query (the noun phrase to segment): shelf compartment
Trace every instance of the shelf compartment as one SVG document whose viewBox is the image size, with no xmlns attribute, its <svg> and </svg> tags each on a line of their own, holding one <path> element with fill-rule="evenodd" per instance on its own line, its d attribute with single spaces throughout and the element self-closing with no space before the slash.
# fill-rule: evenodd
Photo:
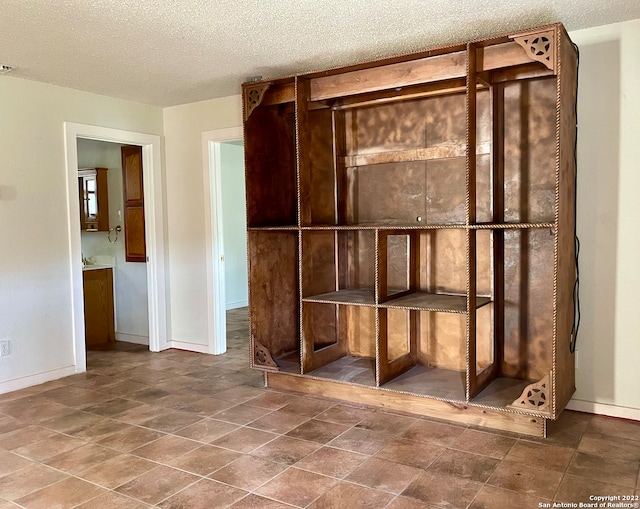
<svg viewBox="0 0 640 509">
<path fill-rule="evenodd" d="M 384 302 L 394 297 L 399 297 L 414 291 L 416 286 L 417 238 L 415 232 L 395 231 L 378 231 L 378 250 L 377 254 L 378 260 L 377 268 L 378 276 L 378 302 Z"/>
<path fill-rule="evenodd" d="M 415 311 L 411 311 L 396 309 L 378 309 L 379 330 L 377 351 L 378 375 L 377 385 L 384 384 L 416 365 L 417 361 L 417 348 L 418 320 Z"/>
<path fill-rule="evenodd" d="M 376 387 L 375 368 L 375 360 L 372 358 L 367 358 L 347 355 L 335 361 L 325 365 L 307 373 L 307 375 L 318 378 L 355 384 L 372 387 Z"/>
<path fill-rule="evenodd" d="M 375 358 L 375 344 L 376 318 L 375 309 L 367 307 L 324 303 L 303 302 L 302 310 L 303 355 L 302 353 L 303 373 L 308 373 L 331 363 L 347 355 L 355 357 Z"/>
<path fill-rule="evenodd" d="M 531 381 L 513 378 L 498 377 L 489 384 L 485 389 L 472 399 L 473 404 L 481 405 L 494 408 L 505 408 L 510 406 L 514 401 L 520 397 L 524 388 L 535 381 Z"/>
<path fill-rule="evenodd" d="M 281 368 L 281 363 L 296 371 L 296 367 L 291 368 L 291 355 L 299 357 L 299 333 L 298 232 L 248 231 L 249 274 L 249 302 L 261 302 L 260 306 L 254 305 L 250 306 L 250 318 L 252 349 L 252 367 L 269 370 Z M 297 372 L 301 372 L 298 359 Z"/>
<path fill-rule="evenodd" d="M 317 224 L 356 225 L 368 224 L 421 226 L 431 224 L 465 224 L 466 183 L 465 178 L 465 93 L 456 93 L 374 105 L 344 111 L 314 110 L 308 112 L 311 125 L 305 139 L 309 139 L 313 131 L 321 131 L 324 135 L 316 135 L 307 152 L 323 149 L 325 160 L 312 157 L 305 158 L 309 176 L 300 180 L 308 191 L 310 212 L 303 215 L 303 226 L 312 226 Z M 310 184 L 317 175 L 325 175 L 325 186 L 329 181 L 333 186 L 334 193 L 322 193 L 322 199 L 313 197 L 321 194 L 319 188 Z M 489 150 L 489 144 L 487 140 L 478 146 L 481 152 Z M 325 159 L 330 148 L 334 158 L 331 163 Z M 330 133 L 333 137 L 333 145 L 329 145 Z M 321 215 L 330 219 L 321 222 Z"/>
<path fill-rule="evenodd" d="M 499 86 L 496 98 L 503 113 L 503 123 L 502 128 L 504 136 L 501 148 L 503 152 L 498 154 L 503 166 L 503 221 L 509 223 L 554 223 L 556 192 L 556 107 L 557 85 L 555 77 L 512 82 Z M 499 218 L 495 222 L 503 222 Z"/>
<path fill-rule="evenodd" d="M 553 321 L 554 311 L 554 249 L 555 235 L 544 229 L 504 230 L 504 307 L 502 323 L 497 324 L 503 328 L 504 342 L 503 346 L 501 372 L 502 376 L 531 380 L 540 380 L 552 369 L 552 349 L 548 346 L 554 335 Z"/>
<path fill-rule="evenodd" d="M 339 221 L 337 217 L 341 178 L 342 173 L 334 154 L 342 139 L 340 126 L 335 113 L 328 109 L 310 109 L 308 100 L 309 88 L 309 80 L 297 79 L 298 136 L 297 141 L 299 161 L 300 203 L 300 219 L 302 225 L 323 224 L 335 224 Z"/>
<path fill-rule="evenodd" d="M 368 292 L 373 293 L 375 278 L 375 231 L 346 230 L 342 231 L 320 230 L 320 231 L 302 231 L 302 295 L 303 299 L 317 300 L 315 296 L 325 295 L 321 300 L 327 299 L 326 294 L 339 293 L 338 299 L 350 295 L 342 292 L 346 290 L 356 291 L 353 295 L 359 299 L 354 303 L 359 303 L 362 294 Z"/>
<path fill-rule="evenodd" d="M 379 385 L 387 387 L 406 372 L 421 366 L 430 370 L 455 372 L 460 375 L 454 378 L 456 384 L 447 383 L 447 392 L 465 398 L 466 380 L 466 316 L 461 314 L 444 313 L 388 308 L 378 310 L 379 318 L 378 359 Z M 438 397 L 445 397 L 439 388 L 434 391 L 418 386 L 405 389 L 416 394 L 426 394 Z"/>
<path fill-rule="evenodd" d="M 248 227 L 294 225 L 298 225 L 295 135 L 295 117 L 293 104 L 286 103 L 268 106 L 262 105 L 255 108 L 245 123 L 245 156 L 247 223 Z"/>
<path fill-rule="evenodd" d="M 443 310 L 454 312 L 466 312 L 466 303 L 460 302 L 460 296 L 467 293 L 466 268 L 467 264 L 466 247 L 468 229 L 439 229 L 405 230 L 394 229 L 392 230 L 378 230 L 377 235 L 377 292 L 378 304 L 388 307 L 413 307 L 420 309 L 426 305 L 428 310 L 432 304 L 441 303 L 445 306 Z M 397 303 L 387 306 L 388 301 Z M 401 302 L 400 298 L 407 299 Z"/>
<path fill-rule="evenodd" d="M 467 293 L 467 258 L 466 253 L 467 231 L 462 229 L 438 229 L 415 232 L 416 242 L 416 260 L 415 264 L 416 270 L 416 283 L 414 291 L 432 294 L 443 294 L 462 295 Z"/>
<path fill-rule="evenodd" d="M 424 396 L 450 401 L 462 403 L 466 401 L 465 390 L 465 371 L 460 371 L 436 368 L 418 364 L 385 384 L 382 388 L 394 391 Z"/>
</svg>

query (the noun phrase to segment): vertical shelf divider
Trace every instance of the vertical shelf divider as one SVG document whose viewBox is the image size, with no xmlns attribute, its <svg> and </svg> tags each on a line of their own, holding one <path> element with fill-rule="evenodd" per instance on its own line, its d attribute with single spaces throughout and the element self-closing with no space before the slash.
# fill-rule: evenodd
<svg viewBox="0 0 640 509">
<path fill-rule="evenodd" d="M 377 306 L 376 327 L 376 382 L 378 386 L 386 383 L 413 367 L 417 364 L 417 331 L 418 313 L 413 310 L 405 310 L 408 314 L 407 331 L 407 340 L 408 348 L 406 353 L 394 359 L 389 359 L 389 331 L 388 324 L 390 310 L 380 305 L 389 300 L 388 277 L 388 236 L 395 234 L 401 234 L 399 230 L 376 230 L 375 291 L 375 301 Z M 416 288 L 417 238 L 414 232 L 402 232 L 407 234 L 409 243 L 407 253 L 407 269 L 409 273 L 408 290 L 397 295 L 412 293 Z"/>
<path fill-rule="evenodd" d="M 504 222 L 505 197 L 504 190 L 504 84 L 494 84 L 491 88 L 492 120 L 493 127 L 492 132 L 492 203 L 493 223 L 500 224 Z M 503 361 L 504 337 L 504 263 L 505 259 L 504 246 L 504 229 L 494 229 L 493 234 L 493 254 L 492 264 L 494 273 L 493 278 L 493 315 L 494 335 L 492 376 L 497 376 Z"/>
<path fill-rule="evenodd" d="M 466 129 L 467 142 L 466 151 L 466 219 L 467 291 L 466 365 L 466 388 L 465 392 L 467 401 L 475 394 L 477 382 L 476 377 L 476 231 L 469 227 L 476 222 L 476 143 L 477 133 L 476 129 L 477 115 L 476 89 L 477 85 L 476 76 L 476 46 L 470 42 L 467 46 Z"/>
<path fill-rule="evenodd" d="M 296 156 L 297 204 L 298 243 L 298 261 L 299 307 L 300 366 L 302 375 L 313 368 L 313 357 L 314 349 L 313 338 L 305 333 L 304 325 L 310 318 L 308 308 L 303 302 L 303 286 L 304 276 L 303 251 L 304 247 L 302 230 L 300 229 L 303 224 L 309 224 L 311 220 L 310 199 L 310 181 L 308 155 L 309 134 L 308 129 L 308 102 L 310 93 L 308 80 L 296 77 L 294 82 L 295 92 L 295 122 Z"/>
</svg>

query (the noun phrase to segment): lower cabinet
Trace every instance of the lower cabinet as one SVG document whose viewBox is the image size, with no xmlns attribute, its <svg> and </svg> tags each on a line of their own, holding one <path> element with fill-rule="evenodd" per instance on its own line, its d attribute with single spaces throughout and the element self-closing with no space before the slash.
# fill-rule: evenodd
<svg viewBox="0 0 640 509">
<path fill-rule="evenodd" d="M 83 272 L 84 305 L 85 333 L 85 342 L 87 346 L 95 345 L 115 340 L 113 282 L 113 272 L 111 268 L 84 270 Z"/>
</svg>

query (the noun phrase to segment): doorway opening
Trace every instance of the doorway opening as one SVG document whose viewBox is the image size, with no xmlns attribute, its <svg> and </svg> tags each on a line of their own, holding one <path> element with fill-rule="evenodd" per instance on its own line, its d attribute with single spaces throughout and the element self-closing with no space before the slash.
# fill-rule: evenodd
<svg viewBox="0 0 640 509">
<path fill-rule="evenodd" d="M 64 122 L 65 135 L 69 244 L 72 286 L 73 332 L 76 372 L 85 372 L 86 365 L 83 282 L 83 257 L 79 209 L 78 176 L 79 161 L 78 140 L 88 140 L 79 143 L 100 142 L 121 145 L 136 145 L 142 148 L 142 165 L 145 171 L 143 181 L 145 225 L 145 240 L 147 251 L 147 261 L 143 270 L 146 281 L 148 341 L 150 351 L 159 351 L 170 347 L 167 338 L 167 322 L 165 260 L 161 176 L 160 137 L 156 136 L 115 129 Z"/>
<path fill-rule="evenodd" d="M 103 349 L 115 346 L 114 341 L 149 346 L 148 288 L 144 250 L 144 238 L 137 242 L 142 243 L 141 256 L 133 258 L 129 255 L 130 247 L 125 249 L 125 241 L 132 238 L 129 229 L 137 226 L 126 212 L 123 172 L 123 146 L 139 155 L 140 147 L 77 137 L 77 150 L 79 171 L 90 175 L 80 178 L 86 182 L 81 198 L 86 194 L 95 200 L 85 199 L 81 211 L 81 220 L 88 216 L 90 207 L 100 220 L 98 228 L 95 224 L 81 224 L 81 242 L 83 269 L 85 335 L 85 347 Z M 94 180 L 95 173 L 103 174 L 103 178 Z M 143 231 L 137 231 L 135 235 L 142 237 Z M 106 191 L 97 186 L 106 185 Z"/>
<path fill-rule="evenodd" d="M 202 134 L 206 209 L 205 217 L 207 241 L 207 286 L 209 317 L 209 352 L 215 354 L 226 353 L 227 346 L 246 348 L 248 341 L 246 337 L 246 324 L 248 313 L 248 273 L 247 260 L 243 133 L 241 127 L 203 132 Z"/>
</svg>

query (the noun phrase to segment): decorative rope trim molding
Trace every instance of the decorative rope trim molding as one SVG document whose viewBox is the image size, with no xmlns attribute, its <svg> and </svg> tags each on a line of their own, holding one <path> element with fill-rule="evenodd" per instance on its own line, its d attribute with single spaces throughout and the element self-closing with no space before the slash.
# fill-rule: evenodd
<svg viewBox="0 0 640 509">
<path fill-rule="evenodd" d="M 254 359 L 254 363 L 260 366 L 261 368 L 275 371 L 279 371 L 279 367 L 274 360 L 268 349 L 262 344 L 253 336 L 254 352 L 253 357 Z"/>
<path fill-rule="evenodd" d="M 508 406 L 521 409 L 532 409 L 538 411 L 546 412 L 549 411 L 550 403 L 550 374 L 548 374 L 538 382 L 528 385 L 523 391 L 520 397 Z"/>
<path fill-rule="evenodd" d="M 536 32 L 522 33 L 516 36 L 510 37 L 522 47 L 531 59 L 542 63 L 549 69 L 555 73 L 557 68 L 556 47 L 556 33 L 554 29 L 546 31 Z"/>
</svg>

